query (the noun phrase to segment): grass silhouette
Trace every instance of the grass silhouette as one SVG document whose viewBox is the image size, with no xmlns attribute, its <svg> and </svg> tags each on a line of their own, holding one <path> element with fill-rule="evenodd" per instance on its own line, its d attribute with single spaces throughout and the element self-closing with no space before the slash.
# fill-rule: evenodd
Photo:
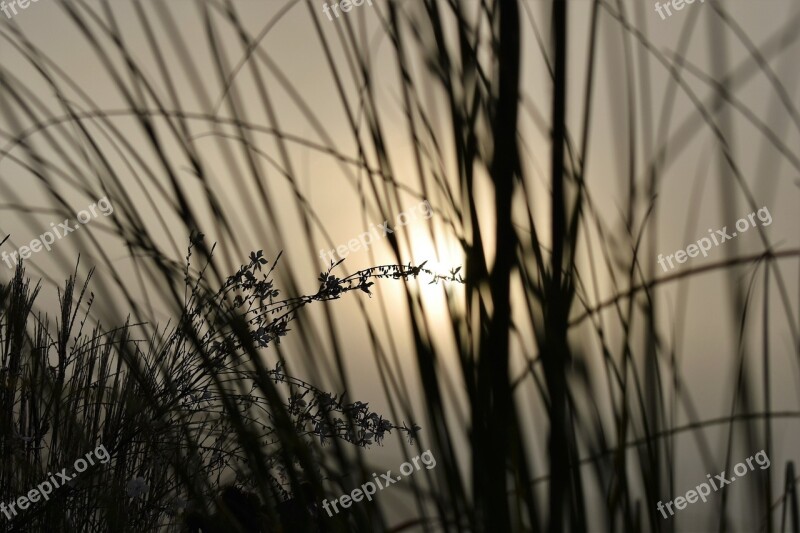
<svg viewBox="0 0 800 533">
<path fill-rule="evenodd" d="M 92 56 L 104 92 L 62 66 L 16 23 L 0 25 L 0 38 L 31 70 L 36 83 L 4 67 L 0 71 L 4 121 L 0 162 L 34 176 L 53 213 L 71 212 L 72 199 L 108 196 L 116 210 L 101 229 L 73 239 L 82 258 L 65 284 L 37 266 L 36 274 L 60 288 L 56 314 L 36 310 L 41 287 L 20 267 L 0 292 L 0 345 L 3 371 L 0 500 L 11 501 L 102 442 L 114 458 L 6 524 L 8 530 L 145 531 L 679 531 L 687 522 L 663 519 L 654 504 L 682 493 L 684 435 L 707 473 L 730 469 L 741 448 L 773 455 L 776 421 L 797 419 L 800 412 L 775 406 L 771 369 L 787 350 L 771 339 L 769 324 L 779 324 L 790 358 L 800 352 L 799 304 L 790 277 L 800 252 L 759 228 L 758 251 L 744 251 L 736 241 L 719 250 L 721 258 L 659 277 L 655 259 L 660 248 L 656 222 L 671 209 L 663 194 L 669 169 L 703 134 L 711 138 L 724 221 L 778 196 L 776 184 L 756 192 L 735 142 L 734 116 L 752 128 L 763 142 L 761 153 L 800 171 L 800 162 L 784 129 L 760 117 L 738 91 L 759 78 L 775 93 L 773 111 L 800 130 L 790 91 L 772 67 L 796 42 L 797 9 L 765 42 L 755 43 L 720 3 L 710 0 L 668 24 L 681 32 L 675 51 L 665 52 L 646 29 L 642 6 L 623 1 L 389 0 L 330 23 L 310 0 L 285 1 L 256 33 L 236 2 L 202 0 L 180 10 L 170 4 L 52 2 Z M 425 234 L 396 232 L 385 238 L 390 261 L 379 261 L 370 248 L 370 267 L 348 273 L 348 263 L 332 264 L 316 278 L 318 291 L 306 295 L 311 261 L 335 240 L 302 180 L 302 154 L 313 154 L 342 175 L 332 187 L 357 199 L 363 223 L 398 211 L 407 197 L 430 200 L 435 214 Z M 684 337 L 691 282 L 714 275 L 731 301 L 719 301 L 722 322 L 736 350 L 725 383 L 726 413 L 707 419 L 684 371 Z M 800 532 L 794 461 L 777 462 L 738 487 L 752 507 L 744 508 L 723 490 L 692 525 L 720 532 L 755 528 Z M 368 446 L 391 438 L 403 453 L 420 438 L 435 453 L 438 467 L 406 484 L 410 508 L 359 504 L 331 518 L 320 512 L 319 501 L 342 494 L 373 472 Z M 318 56 L 338 122 L 327 122 L 270 51 L 268 39 L 305 8 L 310 27 L 303 53 Z M 610 179 L 597 161 L 601 39 L 611 29 L 620 41 L 612 81 L 629 103 L 612 126 L 622 171 Z M 367 335 L 362 357 L 372 358 L 388 409 L 384 415 L 345 394 L 359 377 L 344 354 L 349 327 Z M 426 241 L 439 251 L 454 240 L 464 261 L 444 275 L 424 260 L 409 262 L 415 243 Z M 705 17 L 715 57 L 710 74 L 690 61 L 690 39 Z M 4 183 L 3 206 L 35 229 L 38 213 Z M 248 252 L 252 237 L 271 243 L 291 243 L 291 261 L 268 263 L 263 251 Z M 416 285 L 417 276 L 438 284 L 445 312 L 437 317 Z M 542 103 L 525 88 L 535 67 L 550 96 Z M 361 298 L 385 285 L 398 280 L 399 297 Z M 286 101 L 303 121 L 304 135 L 284 123 Z M 621 200 L 610 215 L 601 196 L 610 183 Z M 577 12 L 587 24 L 585 49 L 576 53 Z M 339 311 L 346 295 L 357 311 L 344 328 Z M 194 16 L 199 30 L 188 37 L 176 14 Z M 392 107 L 385 104 L 381 80 L 392 75 Z M 299 352 L 289 357 L 279 342 L 295 335 Z M 63 245 L 51 254 L 62 264 L 76 264 Z M 729 40 L 736 39 L 745 58 L 735 64 Z M 121 268 L 108 242 L 124 252 L 129 264 Z M 667 80 L 656 100 L 657 69 Z M 110 109 L 106 91 L 122 104 Z M 678 102 L 692 107 L 682 120 Z M 198 231 L 215 234 L 210 246 Z M 209 161 L 212 150 L 224 172 Z"/>
</svg>

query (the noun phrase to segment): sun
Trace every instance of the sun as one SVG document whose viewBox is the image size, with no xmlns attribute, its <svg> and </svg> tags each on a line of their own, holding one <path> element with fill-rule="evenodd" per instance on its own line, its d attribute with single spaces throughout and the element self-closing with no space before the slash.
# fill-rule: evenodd
<svg viewBox="0 0 800 533">
<path fill-rule="evenodd" d="M 435 244 L 429 232 L 421 230 L 413 230 L 409 236 L 410 246 L 410 256 L 405 262 L 416 266 L 425 262 L 424 268 L 436 274 L 448 277 L 455 268 L 460 270 L 459 274 L 463 276 L 465 259 L 463 251 L 455 238 L 437 238 Z M 457 303 L 463 300 L 463 284 L 451 281 L 441 280 L 431 285 L 432 279 L 430 275 L 421 275 L 418 279 L 408 285 L 413 295 L 419 295 L 426 312 L 432 319 L 449 321 L 448 296 L 452 302 Z"/>
</svg>

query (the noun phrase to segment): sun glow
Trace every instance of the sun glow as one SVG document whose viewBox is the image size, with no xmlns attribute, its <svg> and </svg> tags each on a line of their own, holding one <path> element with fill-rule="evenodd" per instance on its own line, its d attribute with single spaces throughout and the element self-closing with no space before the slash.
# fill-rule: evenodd
<svg viewBox="0 0 800 533">
<path fill-rule="evenodd" d="M 410 236 L 411 250 L 411 264 L 416 266 L 425 263 L 423 268 L 441 276 L 450 276 L 452 271 L 457 270 L 460 276 L 464 275 L 463 267 L 465 262 L 465 257 L 456 238 L 439 238 L 435 244 L 431 239 L 431 235 L 427 232 L 422 230 L 412 231 Z M 441 280 L 431 284 L 432 279 L 431 275 L 423 274 L 415 282 L 409 285 L 412 294 L 419 295 L 426 312 L 433 320 L 449 322 L 450 313 L 448 306 L 448 294 L 456 309 L 462 309 L 464 290 L 463 284 L 453 281 Z"/>
</svg>

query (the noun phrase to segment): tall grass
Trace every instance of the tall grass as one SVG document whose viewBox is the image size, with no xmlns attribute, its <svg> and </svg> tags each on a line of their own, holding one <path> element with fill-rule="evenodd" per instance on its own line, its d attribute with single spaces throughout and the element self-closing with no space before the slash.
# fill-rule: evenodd
<svg viewBox="0 0 800 533">
<path fill-rule="evenodd" d="M 0 498 L 9 501 L 102 442 L 113 454 L 111 464 L 82 474 L 74 485 L 8 523 L 19 530 L 138 531 L 187 529 L 209 531 L 673 531 L 678 519 L 664 520 L 654 505 L 684 492 L 678 437 L 691 433 L 706 473 L 731 468 L 743 450 L 773 450 L 775 419 L 796 419 L 800 411 L 772 409 L 770 368 L 777 358 L 769 327 L 776 317 L 790 356 L 800 355 L 800 322 L 789 276 L 800 252 L 759 228 L 760 252 L 745 253 L 728 243 L 724 258 L 660 276 L 653 260 L 660 250 L 656 224 L 668 209 L 660 196 L 669 167 L 703 133 L 714 139 L 725 220 L 761 206 L 735 147 L 733 113 L 763 136 L 764 150 L 800 170 L 787 138 L 737 97 L 737 89 L 762 76 L 776 95 L 776 109 L 794 120 L 798 113 L 770 63 L 794 46 L 796 12 L 770 40 L 755 45 L 717 1 L 687 11 L 678 49 L 668 54 L 652 43 L 641 5 L 618 1 L 421 0 L 376 2 L 371 11 L 356 10 L 330 25 L 310 0 L 285 2 L 255 34 L 236 2 L 204 0 L 188 6 L 60 0 L 56 3 L 124 107 L 107 109 L 89 82 L 64 69 L 15 24 L 0 25 L 0 39 L 32 68 L 34 79 L 0 68 L 0 103 L 6 116 L 1 162 L 33 176 L 55 212 L 70 214 L 70 198 L 110 197 L 115 207 L 106 242 L 80 241 L 88 250 L 60 293 L 58 318 L 35 309 L 40 290 L 19 267 L 0 293 L 4 383 Z M 347 261 L 318 274 L 298 257 L 333 242 L 298 168 L 308 153 L 326 157 L 358 199 L 364 221 L 398 212 L 409 197 L 430 199 L 438 222 L 423 236 L 400 232 L 386 235 L 393 262 L 349 273 Z M 681 346 L 690 282 L 720 273 L 731 298 L 723 315 L 737 347 L 722 417 L 704 418 L 684 375 Z M 776 463 L 747 486 L 752 508 L 735 507 L 724 490 L 703 512 L 706 530 L 776 529 L 799 531 L 794 463 Z M 393 513 L 389 492 L 330 518 L 318 506 L 371 478 L 370 445 L 390 437 L 408 458 L 412 442 L 435 451 L 437 466 L 425 480 L 408 480 L 413 512 Z M 305 53 L 318 55 L 350 148 L 317 116 L 300 83 L 287 77 L 265 42 L 303 8 L 311 28 Z M 605 34 L 614 35 L 622 52 L 615 86 L 629 101 L 618 126 L 621 178 L 609 179 L 590 147 L 597 143 L 598 76 Z M 365 330 L 388 410 L 378 414 L 346 393 L 356 387 L 343 340 L 353 323 Z M 703 16 L 720 43 L 714 72 L 707 74 L 687 58 L 689 42 Z M 411 253 L 417 238 L 440 250 L 455 240 L 465 265 L 442 274 Z M 434 316 L 415 279 L 439 281 L 447 315 Z M 284 243 L 294 253 L 278 267 L 257 251 L 239 268 L 255 235 L 272 258 Z M 548 86 L 549 100 L 537 101 L 526 86 L 532 64 Z M 277 91 L 290 101 L 309 135 L 286 125 Z M 617 185 L 620 216 L 603 211 L 602 188 Z M 9 208 L 34 225 L 33 209 L 6 190 Z M 175 14 L 196 17 L 203 43 L 189 37 Z M 679 286 L 674 318 L 664 316 L 665 287 Z M 575 23 L 579 10 L 589 26 L 584 50 L 578 50 Z M 359 313 L 342 326 L 338 299 L 352 299 Z M 657 110 L 652 71 L 670 75 Z M 693 113 L 676 125 L 673 117 L 679 98 L 693 105 Z M 748 52 L 732 65 L 725 39 L 734 39 Z M 393 75 L 393 107 L 386 105 L 380 76 Z M 410 382 L 418 382 L 425 410 L 415 409 Z M 400 297 L 386 297 L 387 278 L 400 282 Z M 225 167 L 222 177 L 206 155 L 211 146 Z M 388 47 L 389 63 L 376 62 L 378 42 Z M 123 267 L 108 250 L 115 246 L 131 260 Z M 77 290 L 96 271 L 99 288 Z M 714 446 L 717 429 L 725 431 L 724 452 Z M 292 353 L 279 344 L 284 336 L 297 338 Z M 138 478 L 148 485 L 141 495 L 128 485 Z M 705 99 L 696 92 L 698 80 L 710 90 Z M 216 249 L 198 232 L 214 233 Z M 406 340 L 414 352 L 400 358 Z"/>
</svg>

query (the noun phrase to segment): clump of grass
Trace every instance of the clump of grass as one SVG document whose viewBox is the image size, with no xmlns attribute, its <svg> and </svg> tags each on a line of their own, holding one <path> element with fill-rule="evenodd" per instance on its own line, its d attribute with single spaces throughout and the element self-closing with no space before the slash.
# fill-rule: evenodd
<svg viewBox="0 0 800 533">
<path fill-rule="evenodd" d="M 343 393 L 332 394 L 288 373 L 282 360 L 267 369 L 261 353 L 290 332 L 289 325 L 305 305 L 339 299 L 351 291 L 367 292 L 378 279 L 402 280 L 433 273 L 421 266 L 384 265 L 339 278 L 333 273 L 337 263 L 321 274 L 318 292 L 282 300 L 272 278 L 278 259 L 265 271 L 266 260 L 260 250 L 213 292 L 204 277 L 206 262 L 195 277 L 189 267 L 193 249 L 203 241 L 197 234 L 189 247 L 184 278 L 186 286 L 184 312 L 172 327 L 157 328 L 152 338 L 141 338 L 141 324 L 127 323 L 107 331 L 100 325 L 84 331 L 96 295 L 87 292 L 91 274 L 78 292 L 75 275 L 69 278 L 60 294 L 61 311 L 53 328 L 47 315 L 32 313 L 39 286 L 32 287 L 21 264 L 9 284 L 0 286 L 0 341 L 3 385 L 0 449 L 6 458 L 0 471 L 0 501 L 11 501 L 98 445 L 105 445 L 113 459 L 80 475 L 74 485 L 58 489 L 49 501 L 38 503 L 9 522 L 12 530 L 148 531 L 188 523 L 214 523 L 230 499 L 246 493 L 260 501 L 258 516 L 268 532 L 298 521 L 317 529 L 322 521 L 316 508 L 322 477 L 320 447 L 336 440 L 360 447 L 380 444 L 391 431 L 404 432 L 412 442 L 420 427 L 396 424 Z M 252 520 L 238 512 L 229 517 L 234 525 Z"/>
</svg>

